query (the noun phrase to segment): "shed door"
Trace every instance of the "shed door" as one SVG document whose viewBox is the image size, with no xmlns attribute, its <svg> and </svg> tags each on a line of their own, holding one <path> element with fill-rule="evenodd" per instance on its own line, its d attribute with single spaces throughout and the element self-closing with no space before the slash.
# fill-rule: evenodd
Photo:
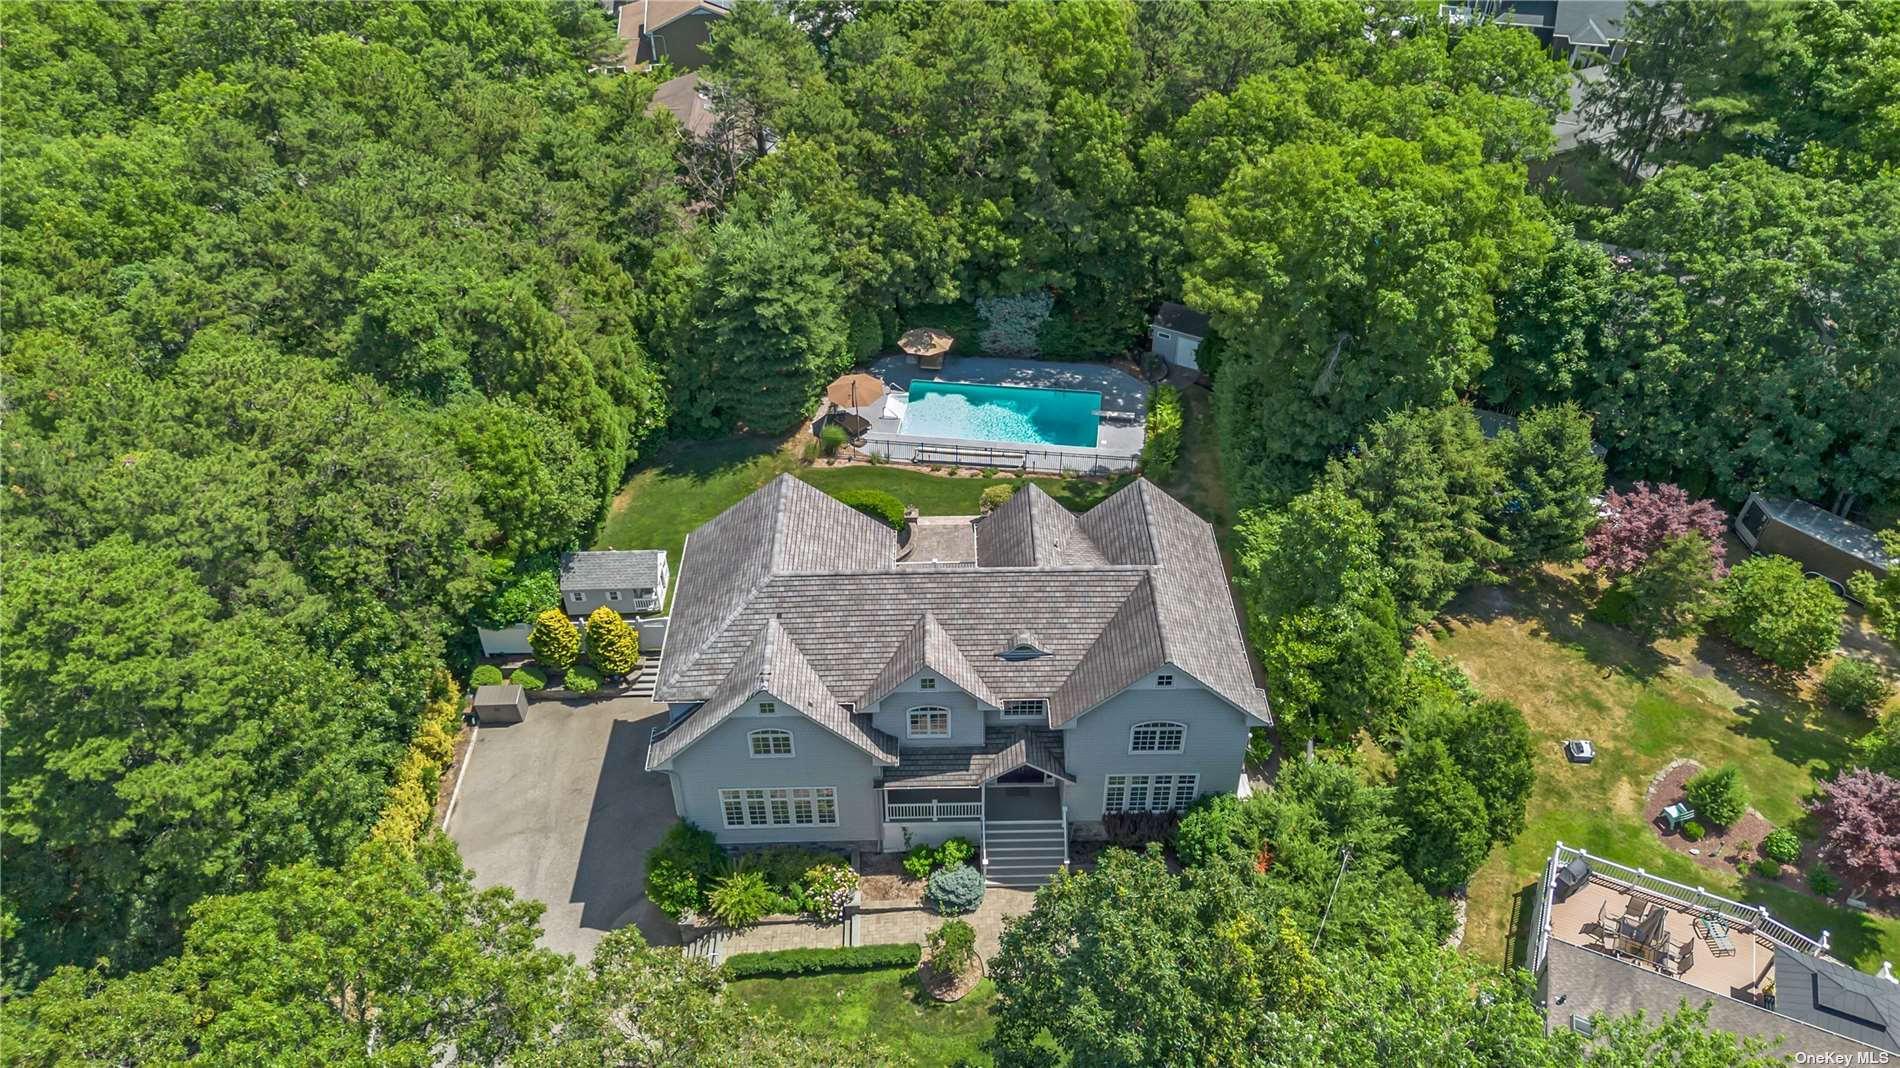
<svg viewBox="0 0 1900 1068">
<path fill-rule="evenodd" d="M 1738 533 L 1753 547 L 1759 539 L 1761 529 L 1766 518 L 1765 510 L 1759 501 L 1751 498 L 1738 519 Z"/>
<path fill-rule="evenodd" d="M 1179 335 L 1175 343 L 1175 363 L 1184 368 L 1192 370 L 1198 370 L 1197 355 L 1200 340 Z"/>
</svg>

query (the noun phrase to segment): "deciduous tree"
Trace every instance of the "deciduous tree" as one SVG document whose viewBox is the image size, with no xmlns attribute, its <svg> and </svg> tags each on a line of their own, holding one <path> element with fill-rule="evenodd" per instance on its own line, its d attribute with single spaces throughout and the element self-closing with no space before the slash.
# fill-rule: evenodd
<svg viewBox="0 0 1900 1068">
<path fill-rule="evenodd" d="M 1824 829 L 1820 858 L 1829 868 L 1876 898 L 1900 898 L 1900 779 L 1865 768 L 1849 770 L 1823 786 L 1823 795 L 1812 806 Z"/>
<path fill-rule="evenodd" d="M 1790 558 L 1775 554 L 1756 554 L 1735 567 L 1721 585 L 1720 627 L 1735 640 L 1784 670 L 1804 670 L 1820 662 L 1839 645 L 1845 605 L 1824 579 L 1805 577 L 1801 565 Z"/>
<path fill-rule="evenodd" d="M 1583 559 L 1586 567 L 1615 579 L 1639 569 L 1647 558 L 1673 538 L 1692 533 L 1706 541 L 1717 570 L 1721 570 L 1725 550 L 1721 541 L 1726 525 L 1726 517 L 1711 500 L 1694 500 L 1678 486 L 1667 484 L 1653 486 L 1639 481 L 1628 494 L 1612 489 L 1604 494 L 1602 521 L 1588 535 L 1589 554 Z"/>
</svg>

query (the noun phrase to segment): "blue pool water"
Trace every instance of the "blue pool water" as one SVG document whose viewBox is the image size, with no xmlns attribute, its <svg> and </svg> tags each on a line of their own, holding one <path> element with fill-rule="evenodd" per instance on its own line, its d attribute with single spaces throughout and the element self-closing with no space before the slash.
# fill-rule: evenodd
<svg viewBox="0 0 1900 1068">
<path fill-rule="evenodd" d="M 913 381 L 900 432 L 915 436 L 1090 448 L 1097 446 L 1101 394 L 1096 392 L 953 382 Z"/>
</svg>

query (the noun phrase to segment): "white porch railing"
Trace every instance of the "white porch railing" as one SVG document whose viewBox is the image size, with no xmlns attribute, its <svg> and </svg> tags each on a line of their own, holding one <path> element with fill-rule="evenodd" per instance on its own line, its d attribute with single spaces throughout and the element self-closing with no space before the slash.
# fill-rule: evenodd
<svg viewBox="0 0 1900 1068">
<path fill-rule="evenodd" d="M 1584 859 L 1593 875 L 1626 885 L 1690 911 L 1723 916 L 1739 929 L 1753 931 L 1784 947 L 1810 954 L 1827 954 L 1830 943 L 1830 932 L 1824 930 L 1817 941 L 1772 918 L 1765 907 L 1746 904 L 1602 858 L 1558 842 L 1547 868 L 1533 915 L 1534 928 L 1532 972 L 1541 967 L 1547 951 L 1555 873 L 1575 859 Z"/>
<path fill-rule="evenodd" d="M 932 801 L 921 803 L 903 803 L 887 802 L 885 808 L 885 822 L 945 821 L 950 820 L 966 821 L 979 819 L 984 808 L 981 802 L 947 802 Z"/>
</svg>

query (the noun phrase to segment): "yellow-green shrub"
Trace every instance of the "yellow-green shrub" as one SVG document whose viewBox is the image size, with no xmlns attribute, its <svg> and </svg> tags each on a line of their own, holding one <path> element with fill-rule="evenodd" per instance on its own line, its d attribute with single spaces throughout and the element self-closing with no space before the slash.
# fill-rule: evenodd
<svg viewBox="0 0 1900 1068">
<path fill-rule="evenodd" d="M 452 755 L 460 712 L 460 692 L 449 672 L 439 668 L 430 683 L 429 694 L 410 748 L 395 770 L 387 802 L 371 832 L 371 838 L 412 846 L 432 823 L 438 783 Z"/>
</svg>

